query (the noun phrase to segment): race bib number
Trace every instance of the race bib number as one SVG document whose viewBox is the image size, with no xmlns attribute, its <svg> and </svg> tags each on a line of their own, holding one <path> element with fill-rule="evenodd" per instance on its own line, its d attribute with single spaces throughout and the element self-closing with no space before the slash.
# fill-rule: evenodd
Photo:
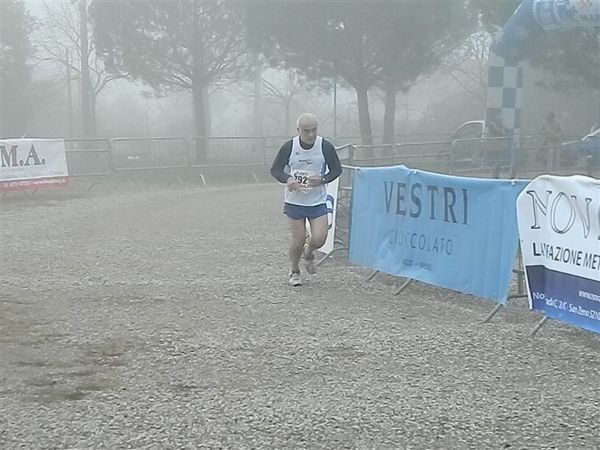
<svg viewBox="0 0 600 450">
<path fill-rule="evenodd" d="M 311 174 L 311 172 L 299 170 L 293 170 L 291 174 L 294 178 L 298 181 L 300 189 L 312 189 L 312 186 L 309 185 L 309 183 L 308 179 Z"/>
</svg>

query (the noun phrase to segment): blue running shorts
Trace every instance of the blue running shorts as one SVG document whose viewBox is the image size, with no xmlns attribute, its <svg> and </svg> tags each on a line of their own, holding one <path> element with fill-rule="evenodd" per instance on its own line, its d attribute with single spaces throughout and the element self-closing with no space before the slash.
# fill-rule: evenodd
<svg viewBox="0 0 600 450">
<path fill-rule="evenodd" d="M 283 212 L 290 218 L 295 220 L 316 218 L 327 214 L 327 208 L 325 203 L 313 206 L 305 206 L 287 203 L 284 203 L 284 208 Z"/>
</svg>

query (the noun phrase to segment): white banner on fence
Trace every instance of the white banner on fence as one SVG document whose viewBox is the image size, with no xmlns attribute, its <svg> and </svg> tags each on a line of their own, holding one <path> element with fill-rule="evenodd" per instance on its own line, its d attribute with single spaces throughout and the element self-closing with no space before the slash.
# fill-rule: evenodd
<svg viewBox="0 0 600 450">
<path fill-rule="evenodd" d="M 522 254 L 531 309 L 542 310 L 549 317 L 565 321 L 593 331 L 600 332 L 600 181 L 589 177 L 581 176 L 562 177 L 543 175 L 530 182 L 517 198 L 517 215 Z"/>
<path fill-rule="evenodd" d="M 336 214 L 337 206 L 337 195 L 339 182 L 339 178 L 326 185 L 327 196 L 326 201 L 328 225 L 328 234 L 324 245 L 317 250 L 327 254 L 332 252 L 334 247 Z"/>
<path fill-rule="evenodd" d="M 324 245 L 318 250 L 327 254 L 333 251 L 335 235 L 335 228 L 337 205 L 337 195 L 339 182 L 339 178 L 326 185 L 327 195 L 326 204 L 327 208 L 328 228 L 328 234 Z"/>
<path fill-rule="evenodd" d="M 0 144 L 0 191 L 34 189 L 45 187 L 66 185 L 68 181 L 68 174 L 64 141 L 60 139 L 1 139 Z"/>
</svg>

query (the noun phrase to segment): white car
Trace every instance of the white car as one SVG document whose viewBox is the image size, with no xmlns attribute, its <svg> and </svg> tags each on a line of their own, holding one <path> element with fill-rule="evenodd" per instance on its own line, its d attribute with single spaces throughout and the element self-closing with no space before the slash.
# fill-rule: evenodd
<svg viewBox="0 0 600 450">
<path fill-rule="evenodd" d="M 453 141 L 459 139 L 478 139 L 484 137 L 485 124 L 485 120 L 472 120 L 464 123 L 459 126 L 450 137 L 449 141 Z"/>
</svg>

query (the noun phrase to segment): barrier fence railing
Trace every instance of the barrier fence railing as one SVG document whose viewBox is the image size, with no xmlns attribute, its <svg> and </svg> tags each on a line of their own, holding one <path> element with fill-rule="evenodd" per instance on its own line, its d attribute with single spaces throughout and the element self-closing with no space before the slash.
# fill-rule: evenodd
<svg viewBox="0 0 600 450">
<path fill-rule="evenodd" d="M 118 171 L 150 170 L 163 169 L 178 169 L 188 167 L 189 144 L 186 138 L 153 137 L 151 138 L 115 138 L 110 141 L 112 154 L 113 170 Z"/>
<path fill-rule="evenodd" d="M 582 174 L 593 176 L 598 174 L 598 167 L 591 167 L 585 155 L 581 155 L 571 146 L 564 146 L 561 142 L 569 140 L 569 136 L 562 136 L 560 140 L 534 135 L 521 137 L 517 142 L 511 137 L 461 139 L 450 141 L 433 141 L 367 145 L 359 144 L 350 144 L 344 147 L 343 160 L 350 165 L 370 167 L 394 165 L 403 163 L 417 169 L 458 175 L 497 178 L 501 176 L 506 178 L 531 177 L 544 173 L 552 173 L 565 175 L 574 174 Z"/>
<path fill-rule="evenodd" d="M 270 179 L 268 174 L 271 163 L 280 147 L 290 137 L 122 137 L 110 139 L 64 139 L 69 174 L 74 177 L 99 177 L 113 175 L 128 177 L 137 172 L 141 174 L 150 172 L 154 175 L 163 172 L 173 178 L 191 177 L 206 184 L 210 181 L 219 182 Z M 531 178 L 543 173 L 567 175 L 578 174 L 597 176 L 600 168 L 586 165 L 589 161 L 579 155 L 572 147 L 561 145 L 572 138 L 567 136 L 557 137 L 535 136 L 522 136 L 516 145 L 511 138 L 462 139 L 452 141 L 444 140 L 426 140 L 418 142 L 406 142 L 407 136 L 396 137 L 403 142 L 369 145 L 349 143 L 336 148 L 341 160 L 350 166 L 382 166 L 404 164 L 416 169 L 451 174 L 492 178 Z"/>
<path fill-rule="evenodd" d="M 112 155 L 110 142 L 106 139 L 65 139 L 65 152 L 70 176 L 80 177 L 89 176 L 105 176 L 109 174 L 112 169 L 111 155 Z"/>
<path fill-rule="evenodd" d="M 152 173 L 153 178 L 162 173 L 178 178 L 186 176 L 201 180 L 205 185 L 214 173 L 214 180 L 222 181 L 225 172 L 246 173 L 252 176 L 251 180 L 257 181 L 264 176 L 281 145 L 290 137 L 212 137 L 208 138 L 196 137 L 121 137 L 110 139 L 65 139 L 67 165 L 70 176 L 76 177 L 116 175 L 121 178 L 118 184 L 129 179 L 135 173 Z"/>
</svg>

